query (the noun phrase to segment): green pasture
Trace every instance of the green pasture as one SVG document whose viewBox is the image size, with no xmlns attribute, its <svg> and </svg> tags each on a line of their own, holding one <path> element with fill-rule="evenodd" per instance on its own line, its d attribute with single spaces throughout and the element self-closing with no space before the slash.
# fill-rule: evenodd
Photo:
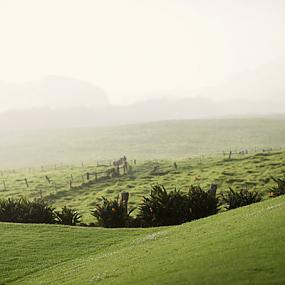
<svg viewBox="0 0 285 285">
<path fill-rule="evenodd" d="M 130 192 L 130 207 L 137 207 L 143 196 L 148 195 L 152 185 L 160 183 L 170 190 L 176 188 L 186 192 L 191 184 L 207 189 L 215 182 L 218 186 L 218 193 L 229 188 L 256 190 L 265 194 L 262 202 L 178 226 L 141 229 L 106 229 L 94 227 L 72 227 L 56 225 L 33 225 L 0 223 L 0 285 L 17 284 L 174 284 L 285 284 L 285 197 L 269 199 L 266 191 L 275 184 L 270 177 L 281 178 L 285 176 L 285 119 L 260 118 L 255 119 L 230 119 L 173 121 L 114 127 L 35 131 L 1 132 L 0 149 L 0 198 L 16 197 L 41 198 L 51 203 L 58 209 L 66 205 L 79 211 L 83 216 L 83 222 L 96 222 L 90 213 L 101 197 L 114 198 L 124 191 Z M 131 169 L 127 174 L 111 178 L 102 174 L 96 182 L 93 174 L 87 181 L 87 173 L 100 173 L 110 169 L 113 160 L 123 155 L 128 157 Z M 233 153 L 229 159 L 230 149 Z"/>
<path fill-rule="evenodd" d="M 95 221 L 90 212 L 101 197 L 114 198 L 123 191 L 128 191 L 130 195 L 130 207 L 136 207 L 143 196 L 149 194 L 152 185 L 158 183 L 165 185 L 166 189 L 176 188 L 186 192 L 191 184 L 200 185 L 205 188 L 209 188 L 211 183 L 218 183 L 218 191 L 227 190 L 229 186 L 235 189 L 242 189 L 257 190 L 264 193 L 274 184 L 270 177 L 283 177 L 285 173 L 285 151 L 270 151 L 258 153 L 251 153 L 247 155 L 234 154 L 230 160 L 227 155 L 193 157 L 182 160 L 175 160 L 178 167 L 174 168 L 174 160 L 156 160 L 134 163 L 130 161 L 132 170 L 129 174 L 114 178 L 104 178 L 94 181 L 94 176 L 90 177 L 89 184 L 86 178 L 86 172 L 99 172 L 108 169 L 109 162 L 104 166 L 97 166 L 96 164 L 71 166 L 52 166 L 44 168 L 21 169 L 16 171 L 2 171 L 0 178 L 0 198 L 25 196 L 30 199 L 41 197 L 52 203 L 58 208 L 68 206 L 77 209 L 82 215 L 85 222 Z M 46 176 L 50 178 L 50 184 L 47 180 Z M 28 188 L 25 182 L 27 178 Z M 72 179 L 72 187 L 69 186 Z"/>
<path fill-rule="evenodd" d="M 76 227 L 49 225 L 33 225 L 0 223 L 0 284 L 54 284 L 103 284 L 175 284 L 179 285 L 186 284 L 285 284 L 285 197 L 279 197 L 245 207 L 223 213 L 178 226 L 143 229 L 111 229 Z"/>
<path fill-rule="evenodd" d="M 6 132 L 0 130 L 0 169 L 41 166 L 59 164 L 80 165 L 82 161 L 86 163 L 94 163 L 98 160 L 107 159 L 116 159 L 120 155 L 126 154 L 129 158 L 141 160 L 166 159 L 182 159 L 196 155 L 220 153 L 231 150 L 236 152 L 244 148 L 252 151 L 256 149 L 285 147 L 285 117 L 273 118 L 261 118 L 190 120 L 166 121 L 149 123 L 107 127 L 59 129 L 10 131 Z"/>
</svg>

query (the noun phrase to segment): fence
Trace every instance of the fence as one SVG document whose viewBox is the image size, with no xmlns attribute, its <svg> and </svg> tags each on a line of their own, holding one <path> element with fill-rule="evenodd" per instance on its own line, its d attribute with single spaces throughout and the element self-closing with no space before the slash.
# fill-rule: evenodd
<svg viewBox="0 0 285 285">
<path fill-rule="evenodd" d="M 128 174 L 132 170 L 132 166 L 128 162 L 125 156 L 115 161 L 109 161 L 108 165 L 102 161 L 97 161 L 96 166 L 106 168 L 103 170 L 93 171 L 89 171 L 81 172 L 80 177 L 81 177 L 80 181 L 74 178 L 74 176 L 71 172 L 68 179 L 65 178 L 65 185 L 67 184 L 70 189 L 73 189 L 85 187 L 100 181 L 117 177 Z M 9 190 L 16 185 L 20 187 L 30 188 L 33 179 L 28 177 L 26 171 L 24 176 L 19 179 L 20 173 L 15 170 L 2 170 L 0 173 L 2 182 L 2 186 L 0 190 L 6 191 Z M 42 178 L 49 186 L 54 188 L 54 190 L 57 190 L 59 184 L 62 184 L 62 179 L 60 182 L 55 180 L 54 177 L 55 173 L 44 173 L 43 178 Z M 41 167 L 38 171 L 43 172 L 49 172 L 50 168 Z M 13 176 L 17 175 L 18 173 L 18 177 L 14 179 L 8 179 L 9 176 Z M 60 167 L 54 167 L 53 170 L 60 170 Z M 30 167 L 27 172 L 29 173 L 31 172 Z M 135 164 L 136 160 L 131 161 Z M 83 167 L 85 167 L 83 164 L 82 162 Z"/>
<path fill-rule="evenodd" d="M 85 187 L 103 180 L 109 179 L 130 173 L 133 168 L 124 155 L 118 160 L 113 161 L 109 160 L 96 161 L 96 166 L 105 168 L 104 170 L 92 171 L 85 171 L 80 173 L 80 181 L 75 179 L 72 173 L 70 174 L 69 179 L 66 179 L 65 183 L 70 189 L 74 189 L 82 187 Z M 14 183 L 7 177 L 18 175 L 21 170 L 10 169 L 8 170 L 0 170 L 0 184 L 0 191 L 6 191 L 11 189 L 17 183 L 20 187 L 24 187 L 28 189 L 33 185 L 33 179 L 29 177 L 29 173 L 41 171 L 44 175 L 43 178 L 47 184 L 57 190 L 62 182 L 56 181 L 52 175 L 44 173 L 53 170 L 60 170 L 71 166 L 60 163 L 52 166 L 42 166 L 39 168 L 28 168 L 25 172 L 24 177 L 15 179 Z M 283 148 L 256 148 L 244 148 L 240 150 L 235 150 L 223 151 L 221 154 L 225 157 L 231 159 L 235 156 L 239 156 L 248 155 L 254 153 L 279 151 Z M 81 168 L 88 168 L 88 164 L 81 162 Z M 137 161 L 131 159 L 132 165 L 136 165 Z M 177 164 L 175 162 L 173 167 L 177 168 Z"/>
</svg>

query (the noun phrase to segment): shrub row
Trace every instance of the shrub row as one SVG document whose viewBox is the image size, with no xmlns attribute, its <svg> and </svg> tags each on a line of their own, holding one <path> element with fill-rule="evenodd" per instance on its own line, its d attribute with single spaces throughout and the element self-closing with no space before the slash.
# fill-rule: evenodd
<svg viewBox="0 0 285 285">
<path fill-rule="evenodd" d="M 190 190 L 185 194 L 176 190 L 167 192 L 163 185 L 155 185 L 152 189 L 150 197 L 143 197 L 143 201 L 139 207 L 138 216 L 142 226 L 162 226 L 175 225 L 214 214 L 218 212 L 219 202 L 215 194 L 210 191 L 204 191 L 198 186 L 191 186 Z"/>
<path fill-rule="evenodd" d="M 150 195 L 143 198 L 138 208 L 136 217 L 132 217 L 131 214 L 135 209 L 128 210 L 128 193 L 124 192 L 121 198 L 111 199 L 102 198 L 102 202 L 97 204 L 91 213 L 98 221 L 97 225 L 105 227 L 147 227 L 177 225 L 180 224 L 215 214 L 222 208 L 228 210 L 248 205 L 262 200 L 262 195 L 256 191 L 241 190 L 235 191 L 231 188 L 217 196 L 216 193 L 217 188 L 216 185 L 212 185 L 210 190 L 205 191 L 199 186 L 190 186 L 188 193 L 183 193 L 175 189 L 168 192 L 163 185 L 156 185 L 152 187 Z M 30 201 L 24 198 L 17 199 L 9 198 L 0 200 L 0 222 L 37 223 L 76 225 L 80 224 L 81 218 L 80 214 L 73 209 L 64 206 L 61 211 L 57 211 L 50 205 L 42 199 Z M 273 197 L 285 194 L 285 179 L 273 179 L 277 185 L 269 190 L 269 196 Z"/>
<path fill-rule="evenodd" d="M 54 223 L 69 225 L 75 225 L 79 223 L 81 217 L 75 210 L 65 207 L 61 211 L 57 211 L 50 205 L 42 199 L 38 199 L 30 201 L 24 198 L 15 199 L 11 198 L 0 200 L 0 221 L 3 222 L 29 223 L 35 223 L 56 224 Z"/>
<path fill-rule="evenodd" d="M 92 213 L 98 220 L 100 226 L 109 227 L 151 227 L 177 225 L 194 220 L 216 214 L 222 207 L 228 210 L 244 206 L 261 201 L 262 196 L 259 192 L 245 190 L 235 191 L 232 189 L 216 197 L 216 185 L 212 185 L 211 189 L 207 191 L 203 190 L 200 186 L 190 186 L 188 193 L 183 193 L 175 189 L 169 192 L 161 185 L 153 186 L 149 197 L 144 197 L 138 208 L 138 213 L 136 218 L 131 217 L 126 210 L 124 205 L 120 204 L 118 198 L 114 200 L 108 200 L 104 197 L 102 204 L 97 206 Z"/>
<path fill-rule="evenodd" d="M 221 208 L 229 210 L 259 202 L 262 200 L 263 195 L 256 191 L 250 191 L 246 189 L 235 191 L 232 188 L 216 197 L 216 188 L 214 184 L 210 190 L 205 191 L 199 186 L 190 186 L 188 193 L 183 193 L 175 189 L 169 192 L 161 185 L 153 186 L 149 197 L 144 197 L 138 208 L 138 213 L 136 218 L 132 218 L 126 210 L 124 205 L 122 205 L 116 200 L 110 201 L 103 197 L 103 204 L 97 206 L 93 214 L 98 220 L 100 225 L 106 227 L 123 227 L 127 226 L 138 227 L 162 226 L 175 225 L 216 214 Z M 276 186 L 269 189 L 269 196 L 274 197 L 285 194 L 285 179 L 275 178 L 271 178 L 276 182 Z"/>
</svg>

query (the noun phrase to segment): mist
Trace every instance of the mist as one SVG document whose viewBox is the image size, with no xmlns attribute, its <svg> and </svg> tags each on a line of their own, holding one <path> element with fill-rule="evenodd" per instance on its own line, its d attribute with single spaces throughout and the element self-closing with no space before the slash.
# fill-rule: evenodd
<svg viewBox="0 0 285 285">
<path fill-rule="evenodd" d="M 0 3 L 0 30 L 1 34 L 0 61 L 0 129 L 50 128 L 126 124 L 160 120 L 210 118 L 236 116 L 268 116 L 284 114 L 285 96 L 285 39 L 284 35 L 285 17 L 285 1 L 254 0 L 244 1 L 209 0 L 193 1 L 147 1 L 85 1 L 81 4 L 77 1 L 21 1 L 13 0 Z"/>
</svg>

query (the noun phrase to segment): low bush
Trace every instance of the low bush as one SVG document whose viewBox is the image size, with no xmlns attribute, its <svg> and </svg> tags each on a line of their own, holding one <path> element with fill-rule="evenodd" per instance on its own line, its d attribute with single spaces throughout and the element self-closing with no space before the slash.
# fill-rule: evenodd
<svg viewBox="0 0 285 285">
<path fill-rule="evenodd" d="M 189 192 L 186 194 L 176 190 L 167 192 L 163 185 L 157 185 L 152 187 L 150 197 L 143 197 L 143 200 L 139 208 L 138 218 L 140 219 L 143 226 L 164 226 L 181 224 L 185 222 L 215 214 L 219 209 L 219 203 L 216 197 L 215 192 L 202 190 L 200 186 L 191 186 Z"/>
<path fill-rule="evenodd" d="M 9 198 L 0 200 L 0 221 L 5 222 L 29 223 L 46 223 L 51 224 L 56 222 L 55 217 L 54 208 L 47 203 L 41 199 L 40 200 L 36 199 L 37 200 L 30 201 L 25 198 L 15 199 Z"/>
<path fill-rule="evenodd" d="M 269 196 L 272 197 L 276 197 L 282 195 L 284 195 L 285 193 L 285 177 L 284 179 L 276 178 L 272 177 L 272 179 L 277 185 L 269 189 Z"/>
<path fill-rule="evenodd" d="M 18 201 L 13 199 L 14 198 L 10 198 L 6 199 L 1 199 L 0 202 L 0 221 L 3 222 L 16 222 L 18 221 L 22 211 L 21 210 L 19 207 L 19 205 Z"/>
<path fill-rule="evenodd" d="M 61 211 L 57 211 L 55 212 L 57 221 L 59 224 L 68 225 L 74 226 L 79 224 L 81 221 L 81 215 L 75 210 L 64 206 Z"/>
<path fill-rule="evenodd" d="M 215 214 L 219 211 L 219 205 L 220 207 L 219 201 L 216 197 L 216 192 L 210 191 L 212 190 L 207 191 L 203 190 L 200 186 L 190 186 L 190 188 L 188 194 L 188 200 L 189 210 L 190 220 L 193 220 L 209 216 Z"/>
<path fill-rule="evenodd" d="M 152 186 L 150 197 L 143 197 L 143 200 L 139 207 L 139 211 L 138 218 L 140 219 L 143 226 L 162 226 L 175 225 L 180 224 L 189 220 L 188 202 L 187 195 L 175 190 L 168 193 L 165 188 L 161 185 Z"/>
<path fill-rule="evenodd" d="M 258 202 L 262 201 L 262 194 L 256 191 L 252 191 L 244 190 L 235 191 L 231 188 L 230 187 L 228 192 L 221 193 L 221 200 L 227 210 L 229 210 L 248 205 Z"/>
<path fill-rule="evenodd" d="M 97 218 L 99 225 L 108 228 L 110 228 L 127 227 L 130 219 L 130 215 L 131 213 L 134 209 L 128 212 L 128 211 L 125 205 L 119 201 L 119 198 L 113 200 L 109 200 L 104 197 L 102 197 L 102 203 L 96 205 L 94 210 L 90 213 Z"/>
</svg>

